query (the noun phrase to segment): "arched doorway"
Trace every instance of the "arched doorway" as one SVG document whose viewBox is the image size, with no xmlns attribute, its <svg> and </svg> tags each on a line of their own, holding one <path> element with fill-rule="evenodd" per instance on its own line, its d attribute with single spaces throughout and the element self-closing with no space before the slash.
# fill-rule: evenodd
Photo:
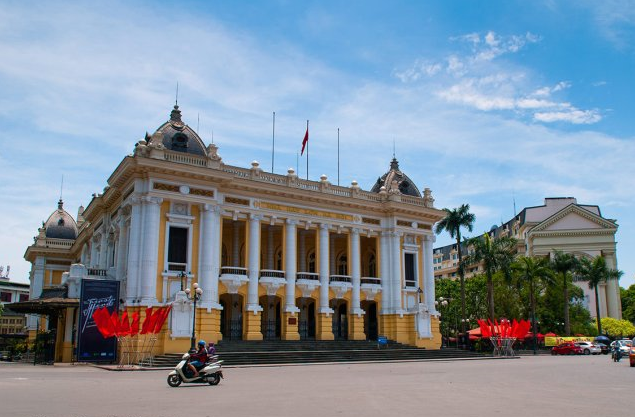
<svg viewBox="0 0 635 417">
<path fill-rule="evenodd" d="M 377 304 L 375 301 L 363 301 L 361 304 L 361 308 L 365 311 L 364 320 L 364 332 L 366 336 L 367 340 L 377 340 L 378 334 Z"/>
<path fill-rule="evenodd" d="M 261 316 L 261 330 L 264 340 L 276 340 L 280 339 L 281 331 L 281 300 L 279 296 L 261 296 L 259 302 L 263 310 Z"/>
<path fill-rule="evenodd" d="M 220 326 L 221 333 L 224 340 L 242 340 L 243 326 L 242 314 L 243 306 L 243 296 L 239 294 L 222 294 L 219 298 L 219 302 L 223 308 L 221 311 Z"/>
<path fill-rule="evenodd" d="M 311 340 L 315 339 L 316 322 L 315 319 L 315 300 L 312 298 L 307 298 L 301 297 L 296 300 L 296 304 L 300 310 L 299 316 L 298 329 L 301 340 Z"/>
<path fill-rule="evenodd" d="M 339 300 L 331 300 L 331 307 L 334 311 L 332 323 L 332 329 L 334 336 L 335 340 L 348 340 L 348 329 L 347 308 L 347 304 L 346 300 L 337 299 Z"/>
</svg>

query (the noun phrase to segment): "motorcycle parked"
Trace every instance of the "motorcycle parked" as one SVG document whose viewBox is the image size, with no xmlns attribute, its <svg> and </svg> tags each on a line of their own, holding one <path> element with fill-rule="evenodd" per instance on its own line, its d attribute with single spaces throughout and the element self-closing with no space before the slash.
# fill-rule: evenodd
<svg viewBox="0 0 635 417">
<path fill-rule="evenodd" d="M 218 360 L 218 356 L 211 356 L 199 372 L 199 375 L 195 377 L 188 364 L 190 356 L 190 353 L 185 353 L 182 358 L 182 359 L 170 373 L 167 378 L 168 385 L 172 387 L 177 387 L 182 383 L 208 383 L 213 386 L 218 384 L 223 377 L 222 368 L 221 370 L 223 360 Z"/>
</svg>

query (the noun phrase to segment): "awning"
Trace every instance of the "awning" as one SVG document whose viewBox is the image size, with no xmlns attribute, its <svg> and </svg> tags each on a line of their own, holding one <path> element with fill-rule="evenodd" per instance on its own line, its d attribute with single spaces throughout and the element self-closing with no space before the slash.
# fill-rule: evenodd
<svg viewBox="0 0 635 417">
<path fill-rule="evenodd" d="M 47 298 L 45 299 L 39 299 L 31 300 L 8 304 L 5 306 L 18 313 L 31 314 L 41 314 L 46 315 L 58 313 L 60 311 L 70 307 L 79 307 L 79 298 Z"/>
</svg>

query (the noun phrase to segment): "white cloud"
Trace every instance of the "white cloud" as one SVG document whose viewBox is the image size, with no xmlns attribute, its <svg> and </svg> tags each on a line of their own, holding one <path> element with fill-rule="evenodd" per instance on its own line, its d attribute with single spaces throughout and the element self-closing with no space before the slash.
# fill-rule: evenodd
<svg viewBox="0 0 635 417">
<path fill-rule="evenodd" d="M 598 111 L 599 110 L 580 110 L 572 108 L 572 109 L 565 111 L 543 112 L 538 112 L 534 113 L 535 120 L 548 123 L 557 122 L 567 122 L 575 124 L 591 124 L 599 122 L 602 118 Z"/>
</svg>

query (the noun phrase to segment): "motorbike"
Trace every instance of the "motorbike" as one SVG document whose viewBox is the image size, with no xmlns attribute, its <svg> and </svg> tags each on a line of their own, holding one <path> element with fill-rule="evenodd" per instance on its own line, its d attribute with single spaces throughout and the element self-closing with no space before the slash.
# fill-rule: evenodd
<svg viewBox="0 0 635 417">
<path fill-rule="evenodd" d="M 622 353 L 620 348 L 619 347 L 615 349 L 614 350 L 612 354 L 612 358 L 614 362 L 618 362 L 620 361 L 622 357 Z"/>
<path fill-rule="evenodd" d="M 182 383 L 208 383 L 213 386 L 218 385 L 223 377 L 222 369 L 222 360 L 219 360 L 217 355 L 211 357 L 199 371 L 199 375 L 195 377 L 189 366 L 188 366 L 190 355 L 189 353 L 185 353 L 182 358 L 173 371 L 171 371 L 167 378 L 168 385 L 172 387 L 177 387 Z"/>
</svg>

